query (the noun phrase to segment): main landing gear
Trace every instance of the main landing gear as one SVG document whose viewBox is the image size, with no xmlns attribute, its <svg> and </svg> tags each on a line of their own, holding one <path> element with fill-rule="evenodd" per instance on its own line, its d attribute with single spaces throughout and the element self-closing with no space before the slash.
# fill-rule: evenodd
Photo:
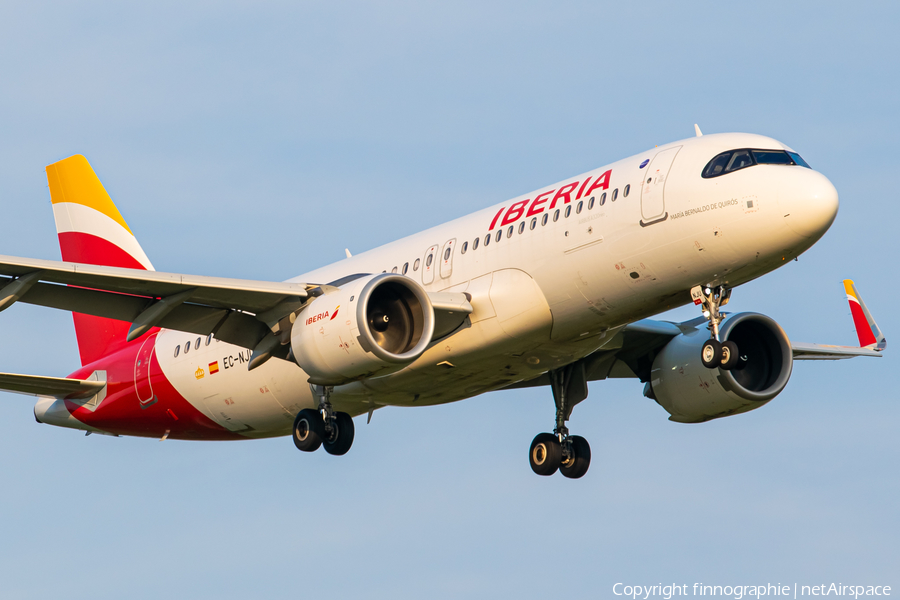
<svg viewBox="0 0 900 600">
<path fill-rule="evenodd" d="M 718 367 L 727 370 L 744 368 L 746 361 L 746 357 L 741 357 L 736 342 L 729 340 L 721 343 L 719 333 L 719 326 L 724 317 L 718 309 L 727 304 L 730 298 L 731 290 L 723 285 L 714 288 L 699 286 L 695 286 L 690 292 L 695 305 L 702 305 L 703 314 L 709 321 L 708 327 L 712 335 L 703 345 L 701 351 L 701 361 L 704 366 L 711 369 Z"/>
<path fill-rule="evenodd" d="M 312 392 L 319 397 L 319 410 L 304 409 L 299 412 L 295 419 L 293 429 L 293 437 L 295 445 L 299 450 L 306 452 L 313 452 L 323 445 L 327 453 L 334 455 L 343 455 L 349 450 L 353 442 L 355 430 L 352 418 L 347 413 L 334 411 L 330 402 L 330 397 L 334 387 L 311 385 Z"/>
<path fill-rule="evenodd" d="M 591 451 L 588 442 L 581 436 L 570 436 L 566 424 L 575 405 L 587 397 L 587 385 L 583 364 L 576 363 L 549 372 L 552 391 L 556 407 L 556 426 L 553 433 L 540 433 L 534 439 L 531 445 L 529 456 L 531 468 L 537 475 L 548 476 L 552 475 L 558 470 L 567 478 L 577 479 L 585 475 L 590 465 Z"/>
</svg>

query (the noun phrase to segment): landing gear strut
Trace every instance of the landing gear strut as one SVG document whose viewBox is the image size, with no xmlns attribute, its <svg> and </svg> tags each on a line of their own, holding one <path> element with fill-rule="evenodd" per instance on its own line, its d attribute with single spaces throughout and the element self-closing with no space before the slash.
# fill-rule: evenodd
<svg viewBox="0 0 900 600">
<path fill-rule="evenodd" d="M 299 451 L 312 452 L 323 446 L 328 453 L 334 455 L 343 455 L 349 450 L 353 442 L 355 430 L 352 418 L 347 413 L 334 411 L 330 401 L 330 396 L 333 391 L 333 386 L 322 386 L 310 384 L 310 387 L 314 395 L 319 397 L 319 410 L 304 409 L 299 412 L 294 421 L 293 434 L 294 442 Z"/>
<path fill-rule="evenodd" d="M 550 371 L 551 387 L 556 407 L 556 426 L 553 433 L 541 433 L 536 436 L 531 445 L 529 457 L 532 470 L 538 475 L 547 476 L 554 474 L 558 469 L 565 477 L 576 479 L 582 477 L 589 468 L 591 456 L 590 447 L 587 441 L 579 436 L 570 436 L 566 423 L 569 419 L 575 405 L 587 397 L 587 386 L 583 363 L 574 363 L 560 369 Z"/>
<path fill-rule="evenodd" d="M 742 368 L 746 359 L 740 356 L 737 344 L 729 340 L 721 343 L 719 331 L 719 326 L 724 317 L 720 312 L 720 308 L 728 303 L 732 290 L 723 285 L 713 287 L 695 286 L 690 292 L 695 305 L 701 305 L 705 317 L 709 320 L 710 339 L 703 344 L 701 351 L 701 361 L 704 366 L 711 369 L 718 367 L 727 370 Z"/>
</svg>

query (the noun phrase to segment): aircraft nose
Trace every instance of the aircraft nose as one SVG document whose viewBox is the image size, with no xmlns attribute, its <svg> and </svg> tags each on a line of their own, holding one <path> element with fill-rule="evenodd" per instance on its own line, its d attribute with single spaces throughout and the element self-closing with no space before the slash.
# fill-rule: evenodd
<svg viewBox="0 0 900 600">
<path fill-rule="evenodd" d="M 785 178 L 779 188 L 779 202 L 784 212 L 787 225 L 799 235 L 817 240 L 828 230 L 837 215 L 839 203 L 837 190 L 825 176 L 812 169 L 791 169 L 790 176 Z"/>
</svg>

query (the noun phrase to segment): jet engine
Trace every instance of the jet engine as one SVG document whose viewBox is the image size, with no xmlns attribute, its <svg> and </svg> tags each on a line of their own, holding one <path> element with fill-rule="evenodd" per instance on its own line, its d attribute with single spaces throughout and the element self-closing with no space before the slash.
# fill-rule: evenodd
<svg viewBox="0 0 900 600">
<path fill-rule="evenodd" d="M 754 313 L 741 313 L 727 317 L 720 327 L 720 340 L 732 340 L 737 344 L 741 358 L 737 367 L 731 370 L 705 368 L 701 362 L 701 346 L 710 337 L 707 329 L 698 329 L 676 336 L 659 352 L 652 364 L 651 381 L 645 389 L 645 395 L 654 399 L 670 413 L 672 421 L 690 423 L 700 422 L 749 411 L 760 407 L 779 394 L 787 384 L 792 371 L 793 359 L 790 341 L 781 327 L 769 317 Z"/>
<path fill-rule="evenodd" d="M 394 274 L 380 274 L 359 278 L 343 285 L 337 290 L 314 299 L 298 315 L 291 330 L 291 350 L 295 361 L 309 376 L 309 382 L 320 385 L 337 385 L 360 379 L 388 374 L 398 371 L 421 356 L 432 339 L 435 323 L 433 307 L 425 290 L 410 278 Z"/>
</svg>

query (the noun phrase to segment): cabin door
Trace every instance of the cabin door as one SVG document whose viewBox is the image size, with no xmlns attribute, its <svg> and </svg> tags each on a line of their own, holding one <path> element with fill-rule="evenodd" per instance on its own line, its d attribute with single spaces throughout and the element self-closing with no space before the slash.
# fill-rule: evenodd
<svg viewBox="0 0 900 600">
<path fill-rule="evenodd" d="M 665 220 L 668 216 L 665 210 L 665 202 L 664 195 L 665 185 L 673 161 L 681 146 L 661 151 L 653 158 L 643 174 L 641 190 L 641 212 L 642 216 L 641 225 L 645 226 Z"/>
</svg>

